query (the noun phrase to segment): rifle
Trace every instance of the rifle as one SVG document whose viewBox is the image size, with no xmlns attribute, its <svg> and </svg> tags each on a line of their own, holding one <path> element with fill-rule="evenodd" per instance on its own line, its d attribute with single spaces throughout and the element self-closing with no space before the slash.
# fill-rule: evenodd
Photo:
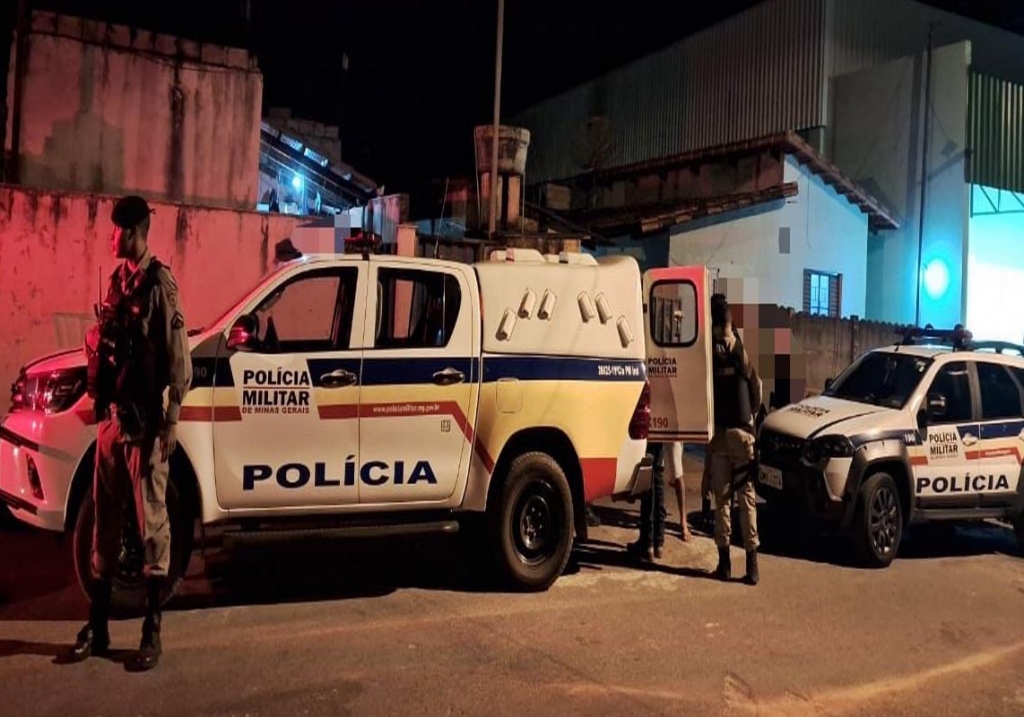
<svg viewBox="0 0 1024 717">
<path fill-rule="evenodd" d="M 755 417 L 754 436 L 755 436 L 754 451 L 754 455 L 751 461 L 734 469 L 732 473 L 732 479 L 730 490 L 730 500 L 735 491 L 740 488 L 758 474 L 759 470 L 759 443 L 758 439 L 761 427 L 767 415 L 767 410 L 762 402 Z M 739 480 L 735 480 L 739 476 Z"/>
</svg>

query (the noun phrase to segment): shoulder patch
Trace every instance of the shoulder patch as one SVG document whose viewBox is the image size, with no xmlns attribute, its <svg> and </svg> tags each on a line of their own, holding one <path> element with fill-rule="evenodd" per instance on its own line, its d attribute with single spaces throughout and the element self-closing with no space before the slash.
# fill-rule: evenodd
<svg viewBox="0 0 1024 717">
<path fill-rule="evenodd" d="M 158 283 L 166 297 L 168 307 L 174 310 L 177 306 L 177 299 L 178 287 L 176 281 L 168 268 L 162 265 L 158 270 L 156 274 L 156 278 Z"/>
</svg>

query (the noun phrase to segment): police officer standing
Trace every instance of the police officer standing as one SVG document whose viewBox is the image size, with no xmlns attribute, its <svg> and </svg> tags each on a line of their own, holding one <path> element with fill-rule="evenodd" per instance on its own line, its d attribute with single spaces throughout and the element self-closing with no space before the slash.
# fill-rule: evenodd
<svg viewBox="0 0 1024 717">
<path fill-rule="evenodd" d="M 640 498 L 639 532 L 638 540 L 626 545 L 626 551 L 635 558 L 649 562 L 662 557 L 663 551 L 667 512 L 664 505 L 664 479 L 665 443 L 649 442 L 649 454 L 653 460 L 651 486 Z"/>
<path fill-rule="evenodd" d="M 732 324 L 730 309 L 723 294 L 715 294 L 711 301 L 713 353 L 714 434 L 708 448 L 711 486 L 716 502 L 715 539 L 719 553 L 719 561 L 715 574 L 721 580 L 731 579 L 731 565 L 729 549 L 731 534 L 731 497 L 736 494 L 746 557 L 746 575 L 744 581 L 754 586 L 758 581 L 757 550 L 759 546 L 756 512 L 756 493 L 749 469 L 755 457 L 755 413 L 762 403 L 762 385 Z"/>
<path fill-rule="evenodd" d="M 117 258 L 124 260 L 112 273 L 97 322 L 85 340 L 89 364 L 89 393 L 94 399 L 98 424 L 93 490 L 95 518 L 91 567 L 97 583 L 88 623 L 80 631 L 70 656 L 74 661 L 109 652 L 108 618 L 112 578 L 117 570 L 121 545 L 121 527 L 126 501 L 133 501 L 145 554 L 144 569 L 147 580 L 146 611 L 136 669 L 152 669 L 160 659 L 161 600 L 170 560 L 170 525 L 165 500 L 168 477 L 168 460 L 176 447 L 176 428 L 181 404 L 191 384 L 192 369 L 183 314 L 178 302 L 177 285 L 170 271 L 151 254 L 147 242 L 151 211 L 143 197 L 125 196 L 113 208 L 111 244 Z"/>
</svg>

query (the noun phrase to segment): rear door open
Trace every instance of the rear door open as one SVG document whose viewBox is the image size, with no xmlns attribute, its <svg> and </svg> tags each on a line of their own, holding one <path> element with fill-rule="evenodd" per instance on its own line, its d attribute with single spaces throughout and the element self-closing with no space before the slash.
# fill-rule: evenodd
<svg viewBox="0 0 1024 717">
<path fill-rule="evenodd" d="M 706 266 L 655 268 L 644 273 L 643 282 L 647 368 L 651 391 L 651 419 L 649 440 L 656 442 L 682 442 L 705 443 L 711 438 L 712 402 L 710 309 L 710 282 Z"/>
</svg>

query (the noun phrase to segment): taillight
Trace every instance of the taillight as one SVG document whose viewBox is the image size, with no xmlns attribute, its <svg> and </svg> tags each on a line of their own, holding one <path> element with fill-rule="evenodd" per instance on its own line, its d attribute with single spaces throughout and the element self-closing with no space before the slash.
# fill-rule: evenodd
<svg viewBox="0 0 1024 717">
<path fill-rule="evenodd" d="M 649 381 L 645 381 L 644 385 L 629 426 L 629 437 L 633 440 L 639 440 L 648 438 L 651 414 L 651 394 Z"/>
</svg>

